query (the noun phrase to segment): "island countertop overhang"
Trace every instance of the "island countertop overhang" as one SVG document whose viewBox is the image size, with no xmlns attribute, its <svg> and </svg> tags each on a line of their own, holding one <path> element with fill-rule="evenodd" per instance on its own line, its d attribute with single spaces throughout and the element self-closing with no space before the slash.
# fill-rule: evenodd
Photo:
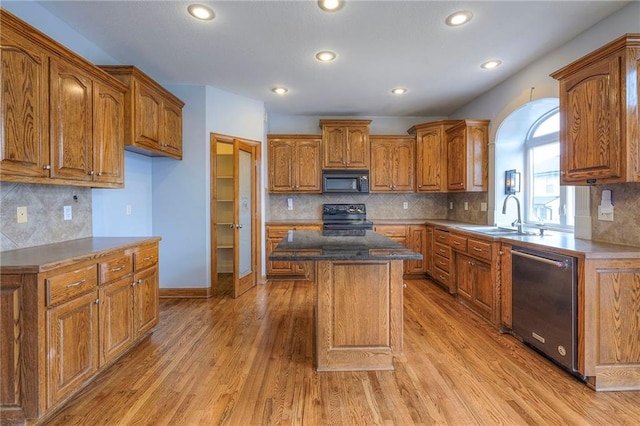
<svg viewBox="0 0 640 426">
<path fill-rule="evenodd" d="M 373 231 L 367 230 L 363 236 L 326 235 L 321 231 L 289 231 L 275 248 L 268 260 L 281 261 L 311 261 L 334 260 L 419 260 L 423 258 L 422 254 L 413 251 L 399 243 Z"/>
</svg>

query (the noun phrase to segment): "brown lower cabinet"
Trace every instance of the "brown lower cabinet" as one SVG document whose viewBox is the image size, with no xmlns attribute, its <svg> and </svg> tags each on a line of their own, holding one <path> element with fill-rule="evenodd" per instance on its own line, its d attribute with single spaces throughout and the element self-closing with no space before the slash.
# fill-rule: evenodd
<svg viewBox="0 0 640 426">
<path fill-rule="evenodd" d="M 3 424 L 39 422 L 51 414 L 91 380 L 95 375 L 130 349 L 156 325 L 159 319 L 158 264 L 158 238 L 110 239 L 88 238 L 57 244 L 51 249 L 30 248 L 2 253 L 0 272 L 0 301 L 2 308 L 0 318 L 0 363 L 2 382 L 0 389 L 0 419 Z"/>
<path fill-rule="evenodd" d="M 428 246 L 427 233 L 427 227 L 422 224 L 375 224 L 374 231 L 402 244 L 414 251 L 423 254 L 423 260 L 408 260 L 404 261 L 404 276 L 409 276 L 424 275 L 427 271 L 427 256 L 426 251 Z"/>
<path fill-rule="evenodd" d="M 313 223 L 303 224 L 292 224 L 281 223 L 277 224 L 266 224 L 266 267 L 267 277 L 281 279 L 289 278 L 296 279 L 305 279 L 311 271 L 306 271 L 306 262 L 270 261 L 268 259 L 274 249 L 278 244 L 287 234 L 291 230 L 299 230 L 318 231 L 322 230 L 322 225 Z"/>
</svg>

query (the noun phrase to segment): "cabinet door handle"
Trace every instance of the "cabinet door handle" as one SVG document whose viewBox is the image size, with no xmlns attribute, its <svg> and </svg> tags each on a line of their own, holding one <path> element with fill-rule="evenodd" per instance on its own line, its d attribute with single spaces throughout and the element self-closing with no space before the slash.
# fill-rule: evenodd
<svg viewBox="0 0 640 426">
<path fill-rule="evenodd" d="M 120 267 L 111 268 L 110 271 L 111 272 L 115 272 L 125 269 L 125 266 L 118 266 Z"/>
<path fill-rule="evenodd" d="M 82 279 L 82 280 L 72 283 L 66 285 L 66 288 L 69 288 L 76 287 L 86 282 L 86 279 Z"/>
</svg>

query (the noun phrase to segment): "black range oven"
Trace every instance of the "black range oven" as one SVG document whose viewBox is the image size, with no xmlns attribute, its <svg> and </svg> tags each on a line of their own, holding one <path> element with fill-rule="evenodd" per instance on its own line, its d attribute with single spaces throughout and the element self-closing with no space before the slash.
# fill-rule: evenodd
<svg viewBox="0 0 640 426">
<path fill-rule="evenodd" d="M 373 229 L 373 222 L 366 220 L 366 206 L 363 204 L 324 204 L 322 213 L 323 227 L 323 233 L 326 235 L 347 235 L 352 236 L 365 235 L 366 231 Z"/>
</svg>

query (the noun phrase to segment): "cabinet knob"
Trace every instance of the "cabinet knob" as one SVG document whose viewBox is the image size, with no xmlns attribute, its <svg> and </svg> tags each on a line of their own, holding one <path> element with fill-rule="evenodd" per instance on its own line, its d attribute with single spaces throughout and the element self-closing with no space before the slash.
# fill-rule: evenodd
<svg viewBox="0 0 640 426">
<path fill-rule="evenodd" d="M 95 304 L 100 304 L 100 299 L 99 298 L 95 300 Z"/>
<path fill-rule="evenodd" d="M 103 173 L 102 172 L 98 172 L 97 174 L 98 176 L 102 176 Z"/>
<path fill-rule="evenodd" d="M 96 173 L 92 170 L 87 173 L 92 176 Z"/>
<path fill-rule="evenodd" d="M 44 165 L 43 168 L 45 170 L 51 170 L 51 165 Z"/>
</svg>

